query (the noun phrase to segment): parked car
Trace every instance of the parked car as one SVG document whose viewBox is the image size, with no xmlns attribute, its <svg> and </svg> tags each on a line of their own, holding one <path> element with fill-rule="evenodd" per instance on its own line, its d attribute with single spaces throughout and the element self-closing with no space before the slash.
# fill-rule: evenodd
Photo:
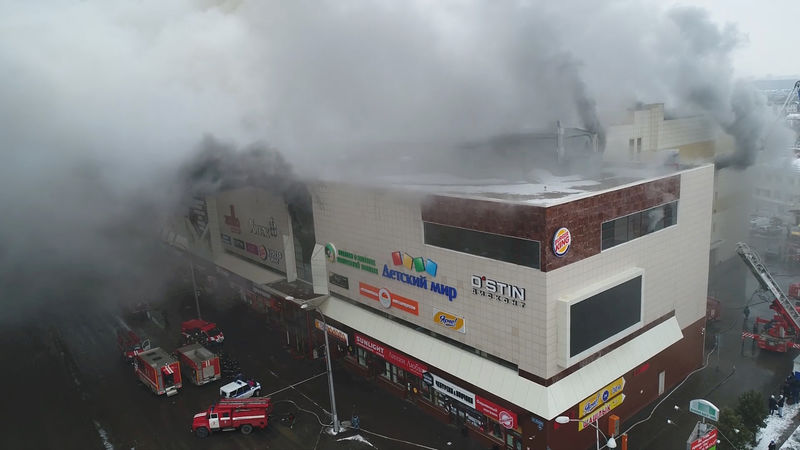
<svg viewBox="0 0 800 450">
<path fill-rule="evenodd" d="M 246 379 L 241 376 L 220 388 L 220 398 L 236 398 L 243 399 L 241 398 L 259 397 L 261 393 L 261 384 L 253 379 Z"/>
</svg>

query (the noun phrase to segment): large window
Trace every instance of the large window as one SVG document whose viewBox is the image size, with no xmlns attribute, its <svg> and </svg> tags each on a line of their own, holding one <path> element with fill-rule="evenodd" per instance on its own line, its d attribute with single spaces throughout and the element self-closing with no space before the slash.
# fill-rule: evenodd
<svg viewBox="0 0 800 450">
<path fill-rule="evenodd" d="M 426 244 L 466 253 L 538 269 L 540 265 L 540 247 L 539 242 L 530 240 L 460 228 L 424 222 L 424 239 Z"/>
<path fill-rule="evenodd" d="M 602 223 L 602 250 L 606 250 L 615 246 L 673 225 L 677 224 L 677 210 L 678 202 L 676 201 L 645 210 L 641 211 L 606 222 Z"/>
<path fill-rule="evenodd" d="M 642 276 L 636 277 L 581 301 L 570 305 L 569 342 L 569 356 L 573 357 L 641 321 L 641 300 Z"/>
</svg>

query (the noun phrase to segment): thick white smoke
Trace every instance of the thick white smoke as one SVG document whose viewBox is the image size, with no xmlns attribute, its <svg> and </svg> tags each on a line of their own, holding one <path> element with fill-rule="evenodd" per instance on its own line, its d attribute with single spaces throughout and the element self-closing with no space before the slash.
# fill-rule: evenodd
<svg viewBox="0 0 800 450">
<path fill-rule="evenodd" d="M 734 26 L 717 26 L 702 9 L 663 10 L 635 2 L 547 1 L 498 2 L 298 0 L 294 1 L 196 0 L 117 2 L 56 0 L 31 2 L 0 1 L 0 173 L 0 205 L 5 213 L 0 232 L 0 286 L 14 286 L 13 295 L 34 303 L 48 296 L 19 281 L 46 266 L 52 275 L 69 266 L 72 279 L 113 269 L 117 273 L 146 265 L 128 245 L 150 225 L 143 211 L 153 215 L 171 203 L 172 175 L 208 133 L 241 148 L 257 140 L 279 150 L 298 173 L 323 169 L 343 155 L 380 156 L 389 161 L 416 147 L 435 152 L 440 144 L 484 139 L 493 135 L 550 127 L 556 122 L 602 131 L 605 111 L 620 111 L 637 102 L 666 102 L 669 108 L 690 112 L 707 112 L 742 142 L 745 156 L 761 132 L 762 115 L 737 99 L 730 54 L 743 40 Z M 53 289 L 63 282 L 64 274 L 53 277 Z"/>
</svg>

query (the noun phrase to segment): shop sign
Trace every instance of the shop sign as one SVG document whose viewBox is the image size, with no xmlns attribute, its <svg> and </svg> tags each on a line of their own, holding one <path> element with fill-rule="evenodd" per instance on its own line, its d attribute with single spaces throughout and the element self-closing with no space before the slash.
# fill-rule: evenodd
<svg viewBox="0 0 800 450">
<path fill-rule="evenodd" d="M 450 301 L 457 298 L 457 290 L 455 287 L 434 281 L 428 282 L 427 275 L 435 277 L 438 272 L 438 265 L 435 261 L 418 257 L 414 257 L 404 252 L 397 251 L 392 253 L 392 259 L 393 265 L 403 267 L 408 270 L 420 273 L 420 275 L 411 275 L 397 270 L 389 269 L 388 265 L 384 264 L 382 274 L 383 277 L 393 279 L 415 287 L 447 296 Z"/>
<path fill-rule="evenodd" d="M 363 296 L 380 302 L 384 307 L 388 308 L 393 307 L 414 315 L 419 315 L 419 304 L 418 302 L 390 292 L 388 289 L 376 287 L 366 283 L 360 282 L 359 285 L 359 293 Z"/>
<path fill-rule="evenodd" d="M 330 272 L 329 277 L 329 283 L 336 286 L 340 287 L 344 289 L 349 289 L 349 280 L 347 277 L 337 274 L 333 272 Z"/>
<path fill-rule="evenodd" d="M 348 337 L 346 333 L 334 327 L 327 325 L 318 319 L 315 319 L 315 324 L 316 328 L 322 331 L 323 330 L 327 329 L 327 332 L 332 336 L 342 341 L 347 345 L 349 345 L 349 341 Z"/>
<path fill-rule="evenodd" d="M 450 329 L 457 331 L 461 333 L 466 333 L 465 321 L 462 317 L 456 316 L 446 312 L 439 311 L 434 314 L 433 320 L 438 324 Z"/>
<path fill-rule="evenodd" d="M 478 295 L 516 306 L 525 307 L 526 303 L 526 293 L 525 289 L 515 285 L 488 278 L 483 275 L 471 275 L 471 285 L 473 295 Z"/>
<path fill-rule="evenodd" d="M 267 261 L 274 264 L 279 264 L 283 257 L 283 252 L 279 250 L 273 249 L 269 249 L 262 245 L 258 247 L 258 255 L 262 260 Z"/>
<path fill-rule="evenodd" d="M 596 411 L 586 418 L 582 418 L 578 425 L 578 429 L 579 431 L 590 426 L 589 423 L 595 422 L 607 414 L 618 406 L 623 403 L 626 394 L 620 394 L 611 399 Z"/>
<path fill-rule="evenodd" d="M 633 376 L 636 376 L 641 374 L 645 372 L 650 366 L 649 362 L 647 362 L 636 368 L 633 372 Z"/>
<path fill-rule="evenodd" d="M 477 395 L 475 397 L 475 409 L 501 424 L 503 426 L 508 429 L 513 429 L 517 428 L 518 422 L 517 415 L 513 412 L 499 406 Z"/>
<path fill-rule="evenodd" d="M 358 333 L 355 333 L 355 341 L 356 345 L 384 359 L 394 365 L 418 377 L 423 377 L 423 375 L 428 369 L 426 365 L 403 355 L 380 344 Z"/>
<path fill-rule="evenodd" d="M 689 412 L 693 413 L 705 418 L 715 421 L 719 421 L 719 409 L 709 401 L 702 399 L 695 399 L 690 401 L 689 406 Z"/>
<path fill-rule="evenodd" d="M 556 256 L 561 257 L 565 255 L 568 251 L 571 245 L 572 237 L 570 231 L 565 227 L 560 227 L 554 234 L 552 242 L 552 250 Z"/>
<path fill-rule="evenodd" d="M 531 422 L 537 425 L 537 426 L 539 430 L 543 430 L 544 426 L 544 421 L 535 417 L 531 416 Z"/>
<path fill-rule="evenodd" d="M 227 235 L 228 234 L 221 233 L 221 238 L 222 242 L 228 245 L 232 245 L 232 243 L 231 236 Z"/>
<path fill-rule="evenodd" d="M 230 211 L 230 215 L 224 215 L 224 220 L 225 224 L 229 227 L 231 233 L 240 234 L 241 232 L 240 221 L 238 217 L 236 217 L 234 204 L 230 204 L 229 207 Z"/>
<path fill-rule="evenodd" d="M 273 217 L 270 217 L 269 220 L 268 225 L 263 225 L 259 224 L 253 219 L 249 219 L 249 232 L 254 235 L 270 239 L 278 237 L 278 228 Z"/>
<path fill-rule="evenodd" d="M 700 438 L 696 440 L 691 443 L 690 450 L 711 450 L 715 449 L 718 437 L 718 432 L 716 428 L 714 428 L 708 433 Z"/>
<path fill-rule="evenodd" d="M 593 412 L 599 407 L 623 390 L 625 383 L 624 377 L 621 377 L 616 380 L 582 401 L 579 405 L 579 417 L 582 418 Z"/>
<path fill-rule="evenodd" d="M 424 383 L 430 386 L 434 385 L 433 384 L 433 379 L 432 374 L 431 374 L 428 372 L 423 372 L 422 377 Z"/>
<path fill-rule="evenodd" d="M 234 248 L 235 247 L 239 249 L 244 250 L 246 246 L 245 245 L 244 241 L 239 239 L 235 239 L 233 240 L 234 244 Z"/>
<path fill-rule="evenodd" d="M 247 252 L 255 255 L 259 255 L 259 247 L 256 245 L 252 243 L 248 242 L 246 242 L 246 250 Z"/>
<path fill-rule="evenodd" d="M 333 243 L 328 243 L 325 247 L 326 258 L 332 263 L 336 262 L 339 263 L 374 274 L 378 274 L 378 270 L 374 259 L 361 255 L 356 254 L 345 250 L 338 250 Z"/>
<path fill-rule="evenodd" d="M 433 380 L 433 387 L 438 391 L 471 408 L 475 409 L 475 395 L 472 393 L 463 389 L 452 383 L 437 376 L 432 374 Z"/>
</svg>

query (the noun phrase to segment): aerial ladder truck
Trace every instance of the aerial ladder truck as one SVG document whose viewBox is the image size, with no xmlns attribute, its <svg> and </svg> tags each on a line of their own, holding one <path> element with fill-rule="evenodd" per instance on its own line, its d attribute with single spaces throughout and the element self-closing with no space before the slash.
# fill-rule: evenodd
<svg viewBox="0 0 800 450">
<path fill-rule="evenodd" d="M 746 244 L 740 241 L 737 245 L 737 252 L 758 281 L 761 287 L 775 297 L 770 306 L 775 313 L 774 317 L 770 320 L 757 317 L 755 321 L 753 332 L 743 331 L 742 339 L 754 339 L 760 349 L 776 352 L 786 352 L 792 348 L 800 349 L 800 345 L 796 341 L 800 331 L 800 314 L 790 298 L 784 293 L 761 261 L 757 253 Z"/>
</svg>

